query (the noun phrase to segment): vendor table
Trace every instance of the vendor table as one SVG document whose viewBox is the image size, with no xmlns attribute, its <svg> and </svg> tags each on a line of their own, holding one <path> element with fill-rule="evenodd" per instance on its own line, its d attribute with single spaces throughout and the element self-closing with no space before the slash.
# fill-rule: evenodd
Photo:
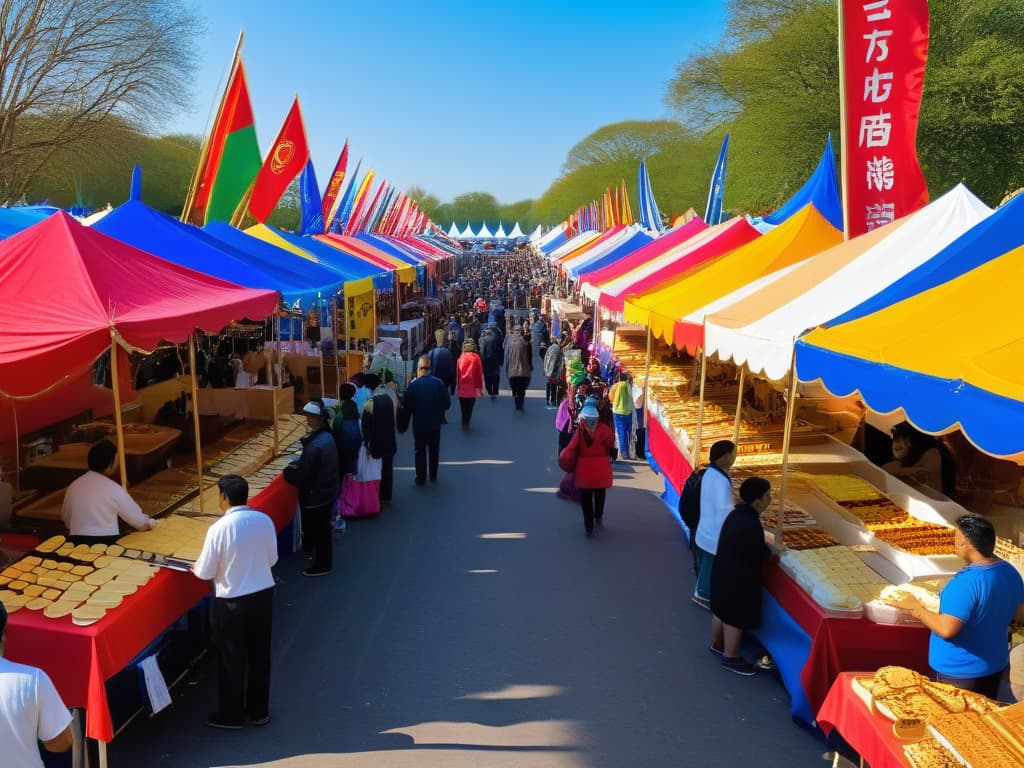
<svg viewBox="0 0 1024 768">
<path fill-rule="evenodd" d="M 910 763 L 905 756 L 902 742 L 893 735 L 892 721 L 879 714 L 871 712 L 863 700 L 855 692 L 852 686 L 855 676 L 869 676 L 874 673 L 845 672 L 838 675 L 818 713 L 818 723 L 827 735 L 834 728 L 871 768 L 910 768 Z"/>
<path fill-rule="evenodd" d="M 39 667 L 49 675 L 66 705 L 73 708 L 85 708 L 87 715 L 86 736 L 105 742 L 113 739 L 114 731 L 107 700 L 105 682 L 124 668 L 163 631 L 210 592 L 210 585 L 188 573 L 161 569 L 154 578 L 96 624 L 85 627 L 74 625 L 70 618 L 48 619 L 39 612 L 22 609 L 9 617 L 5 655 L 12 661 Z M 250 500 L 250 505 L 271 516 L 278 533 L 293 519 L 297 503 L 296 490 L 279 476 L 262 492 Z"/>
<path fill-rule="evenodd" d="M 924 626 L 879 624 L 864 618 L 833 618 L 784 572 L 776 564 L 769 564 L 764 571 L 764 588 L 770 600 L 763 601 L 763 626 L 755 634 L 774 657 L 791 698 L 791 712 L 795 718 L 808 723 L 813 722 L 813 714 L 819 710 L 836 678 L 844 671 L 874 669 L 887 665 L 904 666 L 928 675 L 928 648 L 929 632 Z M 797 628 L 809 639 L 809 649 L 792 652 Z"/>
</svg>

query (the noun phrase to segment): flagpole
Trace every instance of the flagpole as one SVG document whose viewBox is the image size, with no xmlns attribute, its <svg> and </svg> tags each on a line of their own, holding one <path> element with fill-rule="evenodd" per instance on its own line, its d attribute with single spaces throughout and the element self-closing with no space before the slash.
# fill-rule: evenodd
<svg viewBox="0 0 1024 768">
<path fill-rule="evenodd" d="M 848 190 L 849 172 L 847 158 L 847 140 L 848 136 L 847 113 L 845 55 L 845 36 L 843 6 L 843 0 L 837 0 L 838 27 L 839 79 L 840 121 L 840 144 L 841 196 L 843 220 L 843 234 L 844 240 L 849 239 L 849 230 Z"/>
<path fill-rule="evenodd" d="M 191 213 L 198 187 L 199 179 L 208 159 L 210 141 L 212 137 L 212 130 L 218 123 L 223 112 L 228 90 L 232 81 L 233 76 L 240 62 L 240 53 L 244 38 L 244 30 L 240 30 L 239 35 L 231 62 L 224 90 L 213 121 L 205 135 L 198 160 L 180 218 L 181 222 L 187 222 Z"/>
</svg>

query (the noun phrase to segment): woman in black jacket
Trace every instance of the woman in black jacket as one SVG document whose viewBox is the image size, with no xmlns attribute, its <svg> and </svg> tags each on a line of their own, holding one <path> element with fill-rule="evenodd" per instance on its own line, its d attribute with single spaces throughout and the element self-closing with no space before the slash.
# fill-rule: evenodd
<svg viewBox="0 0 1024 768">
<path fill-rule="evenodd" d="M 379 499 L 383 504 L 392 500 L 393 481 L 393 457 L 397 451 L 396 422 L 397 398 L 392 396 L 387 386 L 381 385 L 374 390 L 373 397 L 365 404 L 362 416 L 362 431 L 364 443 L 372 458 L 381 458 L 381 477 L 379 487 Z"/>
</svg>

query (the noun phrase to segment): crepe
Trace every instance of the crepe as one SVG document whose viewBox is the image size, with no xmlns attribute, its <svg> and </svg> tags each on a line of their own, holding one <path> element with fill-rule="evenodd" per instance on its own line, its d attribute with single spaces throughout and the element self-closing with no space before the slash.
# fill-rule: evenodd
<svg viewBox="0 0 1024 768">
<path fill-rule="evenodd" d="M 107 583 L 113 579 L 116 573 L 108 568 L 95 571 L 84 578 L 84 582 L 87 584 L 97 586 L 101 586 Z"/>
<path fill-rule="evenodd" d="M 79 607 L 72 612 L 73 623 L 84 626 L 94 623 L 106 616 L 107 608 L 86 604 Z"/>
<path fill-rule="evenodd" d="M 37 597 L 26 604 L 25 607 L 30 610 L 34 611 L 43 610 L 52 604 L 52 601 L 44 597 Z"/>
</svg>

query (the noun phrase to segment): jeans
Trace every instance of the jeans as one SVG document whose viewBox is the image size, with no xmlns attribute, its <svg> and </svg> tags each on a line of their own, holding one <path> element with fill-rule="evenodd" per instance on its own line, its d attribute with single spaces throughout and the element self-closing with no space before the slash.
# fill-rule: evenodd
<svg viewBox="0 0 1024 768">
<path fill-rule="evenodd" d="M 632 414 L 625 415 L 613 414 L 614 421 L 618 442 L 619 454 L 620 458 L 629 458 L 630 434 L 632 426 Z"/>
<path fill-rule="evenodd" d="M 509 377 L 509 382 L 513 397 L 516 410 L 523 410 L 526 389 L 529 381 L 529 377 L 518 377 Z"/>
<path fill-rule="evenodd" d="M 595 489 L 580 489 L 581 500 L 585 530 L 589 532 L 593 530 L 596 520 L 599 524 L 603 517 L 604 506 L 606 495 L 606 489 L 602 488 Z"/>
<path fill-rule="evenodd" d="M 428 453 L 429 455 L 429 475 L 431 480 L 436 480 L 438 472 L 440 435 L 441 431 L 439 426 L 431 430 L 414 432 L 415 473 L 416 481 L 421 484 L 425 482 L 428 472 Z"/>
<path fill-rule="evenodd" d="M 546 383 L 546 405 L 558 405 L 558 382 L 549 380 Z"/>
<path fill-rule="evenodd" d="M 315 507 L 300 507 L 300 515 L 302 530 L 303 549 L 311 553 L 313 557 L 312 570 L 331 570 L 333 553 L 332 546 L 332 516 L 336 507 L 336 500 L 328 504 Z"/>
<path fill-rule="evenodd" d="M 711 577 L 714 559 L 714 555 L 697 546 L 696 550 L 698 565 L 698 572 L 695 586 L 694 595 L 705 600 L 710 600 L 710 591 Z"/>
<path fill-rule="evenodd" d="M 469 427 L 471 419 L 476 400 L 476 397 L 458 397 L 461 413 L 461 422 L 464 427 Z"/>
<path fill-rule="evenodd" d="M 230 723 L 243 724 L 246 715 L 254 721 L 269 715 L 270 672 L 271 668 L 271 634 L 274 587 L 235 598 L 214 598 L 211 604 L 211 628 L 218 661 L 219 683 L 219 716 Z"/>
</svg>

